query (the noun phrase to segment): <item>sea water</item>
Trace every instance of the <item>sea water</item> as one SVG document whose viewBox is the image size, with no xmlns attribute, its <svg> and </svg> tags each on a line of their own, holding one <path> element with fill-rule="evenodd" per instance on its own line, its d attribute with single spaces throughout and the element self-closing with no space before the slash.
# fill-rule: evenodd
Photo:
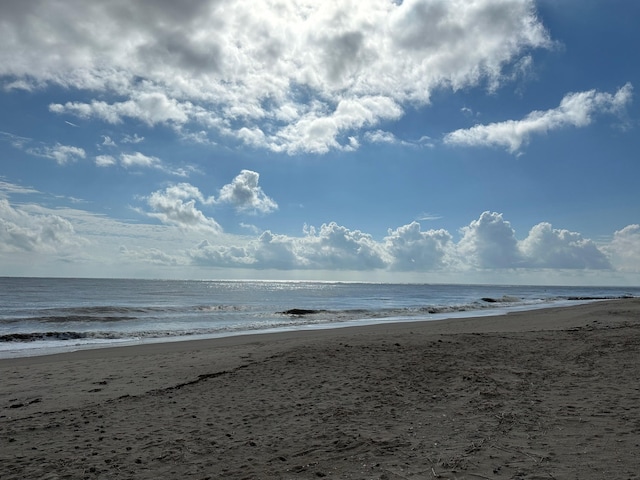
<svg viewBox="0 0 640 480">
<path fill-rule="evenodd" d="M 452 317 L 501 314 L 509 311 L 620 297 L 640 297 L 640 287 L 567 287 L 356 283 L 303 281 L 198 281 L 38 278 L 6 278 L 0 278 L 0 358 L 36 355 L 95 347 L 206 338 L 254 333 L 347 326 L 386 322 L 433 320 Z"/>
</svg>

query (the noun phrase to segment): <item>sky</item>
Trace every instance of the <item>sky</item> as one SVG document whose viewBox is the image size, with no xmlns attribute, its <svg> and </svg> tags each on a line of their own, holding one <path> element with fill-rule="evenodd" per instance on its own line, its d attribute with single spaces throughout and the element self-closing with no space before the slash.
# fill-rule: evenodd
<svg viewBox="0 0 640 480">
<path fill-rule="evenodd" d="M 640 3 L 634 0 L 325 0 L 182 0 L 5 0 L 0 3 L 0 275 L 204 279 L 264 279 L 340 281 L 584 285 L 640 285 L 640 112 L 637 91 L 639 87 Z"/>
</svg>

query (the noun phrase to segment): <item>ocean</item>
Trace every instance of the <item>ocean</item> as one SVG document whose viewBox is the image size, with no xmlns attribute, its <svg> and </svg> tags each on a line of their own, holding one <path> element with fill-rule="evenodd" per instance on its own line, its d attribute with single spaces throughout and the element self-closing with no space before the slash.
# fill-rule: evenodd
<svg viewBox="0 0 640 480">
<path fill-rule="evenodd" d="M 89 348 L 217 337 L 288 330 L 299 330 L 406 321 L 424 321 L 454 317 L 492 315 L 519 310 L 622 297 L 640 297 L 640 287 L 580 287 L 352 283 L 344 282 L 290 281 L 197 281 L 109 279 L 25 278 L 0 278 L 0 358 L 38 355 Z"/>
</svg>

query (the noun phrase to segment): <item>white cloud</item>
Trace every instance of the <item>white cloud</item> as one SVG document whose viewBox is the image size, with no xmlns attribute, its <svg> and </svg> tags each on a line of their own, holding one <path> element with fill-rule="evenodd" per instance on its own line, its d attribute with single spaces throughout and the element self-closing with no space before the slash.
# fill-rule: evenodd
<svg viewBox="0 0 640 480">
<path fill-rule="evenodd" d="M 250 231 L 251 233 L 256 234 L 256 235 L 261 233 L 262 232 L 260 228 L 254 225 L 245 223 L 240 221 L 239 226 Z"/>
<path fill-rule="evenodd" d="M 440 220 L 443 216 L 435 214 L 427 212 L 424 212 L 417 216 L 417 220 L 426 221 Z"/>
<path fill-rule="evenodd" d="M 146 155 L 140 152 L 134 152 L 132 153 L 121 153 L 117 158 L 112 155 L 97 155 L 95 158 L 95 164 L 99 167 L 113 167 L 119 164 L 126 169 L 147 168 L 157 169 L 174 176 L 187 178 L 196 169 L 188 165 L 183 167 L 173 168 L 166 165 L 158 157 Z"/>
<path fill-rule="evenodd" d="M 180 267 L 196 266 L 288 270 L 405 272 L 444 272 L 461 274 L 478 269 L 493 271 L 508 269 L 520 272 L 544 270 L 583 270 L 640 274 L 640 225 L 630 225 L 614 233 L 610 242 L 599 245 L 579 233 L 553 227 L 545 221 L 534 226 L 521 241 L 510 224 L 499 212 L 484 212 L 461 230 L 462 238 L 456 244 L 451 234 L 444 229 L 423 231 L 417 221 L 388 231 L 388 235 L 379 241 L 369 234 L 330 222 L 318 228 L 305 226 L 302 236 L 287 236 L 267 231 L 260 233 L 254 226 L 242 224 L 253 232 L 252 236 L 225 235 L 217 222 L 203 213 L 201 208 L 220 204 L 217 198 L 204 195 L 199 188 L 188 183 L 179 183 L 154 192 L 144 199 L 150 210 L 146 215 L 161 221 L 162 225 L 125 223 L 79 210 L 58 207 L 54 210 L 32 204 L 11 205 L 10 196 L 41 193 L 34 189 L 0 181 L 0 258 L 17 253 L 47 255 L 60 258 L 71 255 L 84 261 L 96 256 L 107 263 L 120 244 L 120 254 L 134 263 Z M 198 246 L 185 250 L 185 243 Z"/>
<path fill-rule="evenodd" d="M 242 131 L 243 140 L 257 146 L 267 147 L 275 151 L 293 154 L 298 152 L 327 153 L 330 149 L 345 150 L 351 150 L 357 142 L 354 137 L 350 136 L 342 139 L 346 132 L 357 130 L 365 126 L 373 126 L 383 120 L 391 120 L 399 118 L 402 114 L 402 109 L 394 100 L 383 96 L 365 96 L 354 99 L 342 99 L 338 101 L 334 111 L 330 113 L 313 109 L 306 114 L 299 117 L 297 121 L 281 128 L 277 134 L 272 136 L 266 136 L 262 130 L 255 128 L 249 132 L 247 128 Z"/>
<path fill-rule="evenodd" d="M 430 230 L 426 232 L 421 232 L 420 225 L 417 221 L 394 230 L 389 230 L 389 234 L 385 239 L 385 247 L 392 260 L 390 268 L 403 271 L 412 270 L 426 270 L 437 269 L 446 265 L 453 253 L 454 246 L 451 235 L 445 230 Z"/>
<path fill-rule="evenodd" d="M 189 252 L 196 264 L 212 266 L 247 267 L 259 269 L 305 269 L 364 270 L 382 268 L 386 266 L 384 249 L 368 235 L 356 230 L 351 230 L 333 223 L 323 224 L 317 232 L 312 227 L 304 237 L 292 237 L 274 234 L 269 231 L 263 232 L 257 239 L 242 247 L 216 246 L 205 241 Z"/>
<path fill-rule="evenodd" d="M 484 125 L 477 125 L 469 129 L 460 129 L 447 134 L 444 139 L 445 143 L 464 146 L 497 146 L 506 148 L 511 153 L 517 152 L 529 142 L 531 136 L 535 134 L 545 134 L 551 131 L 567 127 L 585 127 L 591 123 L 594 115 L 601 113 L 620 114 L 631 101 L 633 88 L 631 84 L 627 83 L 614 94 L 598 92 L 594 90 L 569 94 L 564 97 L 557 108 L 544 111 L 534 111 L 521 120 L 512 120 Z"/>
<path fill-rule="evenodd" d="M 159 170 L 171 175 L 184 178 L 189 177 L 190 173 L 196 171 L 196 168 L 189 165 L 177 168 L 168 166 L 158 157 L 146 155 L 140 152 L 135 152 L 131 153 L 121 153 L 117 158 L 111 155 L 100 155 L 96 156 L 96 165 L 100 167 L 111 167 L 118 164 L 126 169 L 147 168 L 151 168 Z"/>
<path fill-rule="evenodd" d="M 31 138 L 19 136 L 5 131 L 0 131 L 0 139 L 7 141 L 14 147 L 19 149 L 23 149 L 25 145 L 31 142 L 32 140 Z"/>
<path fill-rule="evenodd" d="M 305 258 L 301 256 L 299 252 L 300 241 L 301 240 L 283 235 L 272 234 L 269 230 L 261 234 L 256 241 L 252 241 L 246 249 L 246 253 L 250 256 L 255 267 L 261 269 L 293 269 L 306 268 L 308 264 Z"/>
<path fill-rule="evenodd" d="M 112 104 L 102 101 L 94 101 L 90 103 L 70 102 L 63 104 L 51 104 L 48 109 L 55 113 L 70 113 L 84 118 L 95 117 L 112 124 L 120 123 L 126 117 L 140 120 L 150 126 L 165 123 L 182 125 L 188 120 L 189 104 L 180 104 L 176 99 L 170 99 L 163 93 L 156 92 L 154 93 L 136 93 L 133 99 Z"/>
<path fill-rule="evenodd" d="M 60 165 L 76 161 L 85 158 L 86 155 L 85 150 L 79 147 L 63 145 L 56 143 L 55 145 L 36 148 L 27 149 L 28 153 L 38 156 L 54 160 Z"/>
<path fill-rule="evenodd" d="M 251 257 L 246 247 L 240 246 L 217 245 L 211 243 L 206 239 L 188 252 L 191 260 L 195 265 L 209 267 L 229 267 L 233 268 L 248 267 L 253 267 L 256 262 L 255 258 Z M 292 263 L 288 263 L 287 266 L 282 265 L 283 270 L 291 268 Z M 254 268 L 261 268 L 259 266 Z"/>
<path fill-rule="evenodd" d="M 463 236 L 458 245 L 458 251 L 467 264 L 483 268 L 514 268 L 520 266 L 522 262 L 521 254 L 518 248 L 515 232 L 508 221 L 504 220 L 501 213 L 484 211 L 478 220 L 473 220 L 470 224 L 461 229 Z"/>
<path fill-rule="evenodd" d="M 421 147 L 427 147 L 431 148 L 435 146 L 430 136 L 423 136 L 416 140 L 404 140 L 399 138 L 391 132 L 380 130 L 376 130 L 374 131 L 369 131 L 364 133 L 364 140 L 370 143 L 377 144 L 383 144 L 396 145 L 420 148 Z"/>
<path fill-rule="evenodd" d="M 372 143 L 389 144 L 396 144 L 401 143 L 398 139 L 393 133 L 385 131 L 379 130 L 367 132 L 366 131 L 365 136 L 366 140 Z"/>
<path fill-rule="evenodd" d="M 132 249 L 125 246 L 120 246 L 119 253 L 129 261 L 146 263 L 155 265 L 170 266 L 176 266 L 181 265 L 180 258 L 166 253 L 156 248 L 140 249 Z"/>
<path fill-rule="evenodd" d="M 636 224 L 631 224 L 620 230 L 615 232 L 612 241 L 605 247 L 611 258 L 612 263 L 616 269 L 625 272 L 640 272 L 640 225 Z"/>
<path fill-rule="evenodd" d="M 111 147 L 115 147 L 117 146 L 115 142 L 112 140 L 110 136 L 103 136 L 103 141 L 101 145 L 104 146 Z"/>
<path fill-rule="evenodd" d="M 433 91 L 442 87 L 461 88 L 486 82 L 492 89 L 510 76 L 503 72 L 522 62 L 532 48 L 547 48 L 551 43 L 535 12 L 533 0 L 407 0 L 399 3 L 386 0 L 309 2 L 305 0 L 278 0 L 221 2 L 217 0 L 178 2 L 88 2 L 80 0 L 53 2 L 4 2 L 0 8 L 0 79 L 6 88 L 43 88 L 52 84 L 85 91 L 97 99 L 51 104 L 51 111 L 117 123 L 128 117 L 149 125 L 168 124 L 179 130 L 204 129 L 257 146 L 290 153 L 358 148 L 354 140 L 362 130 L 376 129 L 382 121 L 399 119 L 406 105 L 427 104 Z"/>
<path fill-rule="evenodd" d="M 22 78 L 21 80 L 17 80 L 13 81 L 10 80 L 3 85 L 3 90 L 7 92 L 11 92 L 13 90 L 22 90 L 30 92 L 39 87 L 45 86 L 40 82 L 35 82 L 31 79 L 27 80 Z"/>
<path fill-rule="evenodd" d="M 258 185 L 259 173 L 243 169 L 240 174 L 229 184 L 222 187 L 218 200 L 213 196 L 205 196 L 199 188 L 188 183 L 179 183 L 154 192 L 145 199 L 151 210 L 147 215 L 158 219 L 165 224 L 178 226 L 186 230 L 198 230 L 218 234 L 222 233 L 222 227 L 212 218 L 205 216 L 203 212 L 196 207 L 196 203 L 208 206 L 224 203 L 231 203 L 240 211 L 244 211 L 268 213 L 277 208 L 275 202 L 266 196 Z"/>
<path fill-rule="evenodd" d="M 592 240 L 583 238 L 581 234 L 561 229 L 553 229 L 550 223 L 543 222 L 533 227 L 530 231 L 528 237 L 519 244 L 520 248 L 528 266 L 543 268 L 570 269 L 609 269 L 611 265 L 605 255 Z"/>
<path fill-rule="evenodd" d="M 470 225 L 461 229 L 463 236 L 458 245 L 459 260 L 480 268 L 507 268 L 594 269 L 610 269 L 611 265 L 604 252 L 594 242 L 578 233 L 560 229 L 553 229 L 551 224 L 545 222 L 535 225 L 523 241 L 516 240 L 515 232 L 508 221 L 504 220 L 502 214 L 485 212 L 476 220 L 472 221 Z"/>
<path fill-rule="evenodd" d="M 95 157 L 95 164 L 100 167 L 107 167 L 115 165 L 117 161 L 113 156 L 109 155 L 99 155 Z"/>
<path fill-rule="evenodd" d="M 470 108 L 465 106 L 461 108 L 461 112 L 466 116 L 472 117 L 478 115 Z"/>
<path fill-rule="evenodd" d="M 124 143 L 136 144 L 141 142 L 144 141 L 144 137 L 140 136 L 136 134 L 132 135 L 127 134 L 123 137 L 121 141 Z"/>
<path fill-rule="evenodd" d="M 595 270 L 612 269 L 604 250 L 578 233 L 554 229 L 547 222 L 534 226 L 523 241 L 517 240 L 513 229 L 500 213 L 484 212 L 480 217 L 461 229 L 463 236 L 456 245 L 450 233 L 442 229 L 422 232 L 419 223 L 415 222 L 390 231 L 382 242 L 376 241 L 371 235 L 333 223 L 324 224 L 317 230 L 312 227 L 305 227 L 305 235 L 299 238 L 266 231 L 247 243 L 218 245 L 206 240 L 187 252 L 195 265 L 203 266 L 288 270 L 331 270 L 409 272 L 436 272 L 461 273 L 479 269 L 521 271 L 546 269 L 583 270 Z M 618 235 L 633 233 L 636 237 L 631 239 L 637 250 L 640 243 L 640 226 Z"/>
<path fill-rule="evenodd" d="M 233 205 L 240 211 L 270 213 L 278 208 L 277 203 L 266 195 L 258 184 L 260 175 L 256 172 L 248 170 L 243 170 L 234 179 L 231 183 L 222 187 L 218 198 L 218 202 L 223 203 L 229 203 Z"/>
<path fill-rule="evenodd" d="M 217 234 L 221 233 L 222 229 L 218 223 L 212 218 L 206 217 L 196 206 L 196 200 L 205 203 L 210 203 L 209 199 L 206 199 L 197 188 L 189 184 L 183 183 L 169 187 L 164 190 L 154 192 L 146 199 L 147 203 L 152 210 L 148 215 L 159 220 L 165 224 L 174 225 L 186 230 L 195 230 Z"/>
<path fill-rule="evenodd" d="M 0 252 L 17 252 L 21 251 L 39 253 L 59 253 L 86 244 L 85 240 L 77 235 L 71 223 L 67 220 L 57 215 L 42 215 L 32 214 L 22 209 L 15 208 L 5 199 L 0 199 Z"/>
<path fill-rule="evenodd" d="M 386 266 L 386 256 L 383 247 L 369 235 L 358 230 L 352 230 L 332 222 L 328 224 L 323 224 L 317 232 L 313 229 L 308 230 L 308 234 L 301 242 L 301 255 L 309 265 L 316 268 L 355 270 L 383 268 Z"/>
<path fill-rule="evenodd" d="M 462 237 L 457 244 L 445 229 L 422 231 L 418 221 L 393 229 L 381 240 L 377 240 L 369 234 L 330 222 L 318 228 L 305 227 L 303 236 L 288 236 L 267 231 L 246 236 L 224 234 L 219 224 L 201 211 L 206 207 L 216 208 L 217 200 L 188 183 L 179 183 L 154 192 L 144 199 L 148 207 L 146 216 L 159 220 L 161 224 L 125 222 L 80 210 L 60 207 L 53 209 L 31 204 L 11 205 L 9 198 L 13 195 L 40 193 L 30 189 L 0 181 L 0 264 L 12 266 L 14 274 L 26 271 L 42 274 L 61 274 L 59 259 L 84 269 L 85 274 L 98 271 L 114 275 L 126 274 L 153 276 L 160 271 L 164 275 L 202 275 L 200 268 L 252 269 L 256 270 L 360 272 L 360 277 L 381 274 L 391 279 L 426 273 L 463 281 L 475 272 L 494 276 L 509 269 L 509 278 L 517 279 L 529 272 L 579 272 L 582 276 L 586 270 L 615 279 L 633 279 L 640 271 L 640 225 L 630 225 L 615 233 L 610 242 L 599 245 L 578 233 L 554 228 L 546 222 L 535 225 L 521 241 L 510 224 L 500 213 L 485 212 L 461 230 Z M 77 274 L 77 270 L 69 269 L 65 274 Z"/>
<path fill-rule="evenodd" d="M 189 199 L 193 198 L 206 205 L 209 205 L 215 203 L 214 197 L 206 197 L 202 194 L 198 188 L 194 186 L 187 183 L 182 183 L 165 188 L 166 195 L 174 198 L 183 199 Z"/>
<path fill-rule="evenodd" d="M 162 163 L 159 158 L 152 156 L 148 156 L 138 152 L 130 154 L 126 154 L 124 153 L 120 155 L 120 164 L 126 168 L 135 167 L 160 167 Z"/>
<path fill-rule="evenodd" d="M 0 180 L 0 196 L 4 197 L 10 194 L 24 194 L 39 193 L 38 191 L 32 188 L 19 185 Z"/>
</svg>

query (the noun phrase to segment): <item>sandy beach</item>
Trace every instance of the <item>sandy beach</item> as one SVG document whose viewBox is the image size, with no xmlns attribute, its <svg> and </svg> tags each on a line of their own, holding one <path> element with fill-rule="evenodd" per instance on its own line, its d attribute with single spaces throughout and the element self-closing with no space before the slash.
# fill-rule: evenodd
<svg viewBox="0 0 640 480">
<path fill-rule="evenodd" d="M 489 317 L 248 336 L 81 351 L 53 356 L 0 360 L 0 479 L 297 479 L 338 478 L 361 479 L 640 479 L 640 299 L 624 299 Z"/>
</svg>

